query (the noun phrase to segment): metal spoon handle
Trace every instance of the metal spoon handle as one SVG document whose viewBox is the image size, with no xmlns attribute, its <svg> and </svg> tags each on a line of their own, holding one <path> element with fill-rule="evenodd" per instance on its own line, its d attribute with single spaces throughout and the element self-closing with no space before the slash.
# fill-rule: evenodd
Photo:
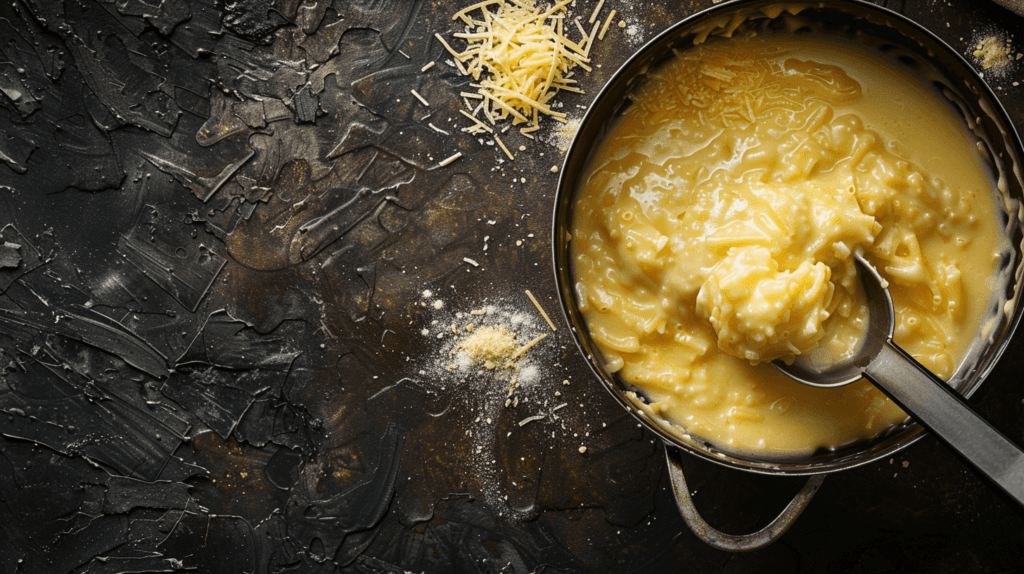
<svg viewBox="0 0 1024 574">
<path fill-rule="evenodd" d="M 870 364 L 864 369 L 864 375 L 923 426 L 932 432 L 955 452 L 1024 507 L 1024 451 L 975 413 L 958 394 L 909 355 L 889 340 Z"/>
</svg>

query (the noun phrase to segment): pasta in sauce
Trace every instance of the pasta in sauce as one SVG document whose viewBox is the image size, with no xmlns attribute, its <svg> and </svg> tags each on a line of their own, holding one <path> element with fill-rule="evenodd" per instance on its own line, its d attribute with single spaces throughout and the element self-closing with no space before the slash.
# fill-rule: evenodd
<svg viewBox="0 0 1024 574">
<path fill-rule="evenodd" d="M 840 359 L 854 351 L 866 317 L 852 255 L 861 250 L 889 283 L 897 314 L 895 341 L 940 377 L 949 378 L 975 339 L 993 297 L 991 282 L 999 252 L 1008 245 L 997 224 L 992 182 L 961 119 L 916 78 L 865 48 L 810 36 L 777 34 L 770 37 L 716 38 L 680 53 L 649 76 L 595 155 L 576 197 L 570 242 L 578 304 L 607 367 L 646 394 L 652 412 L 725 450 L 785 456 L 837 447 L 875 436 L 906 416 L 866 380 L 838 389 L 809 388 L 780 375 L 767 361 L 815 352 Z"/>
</svg>

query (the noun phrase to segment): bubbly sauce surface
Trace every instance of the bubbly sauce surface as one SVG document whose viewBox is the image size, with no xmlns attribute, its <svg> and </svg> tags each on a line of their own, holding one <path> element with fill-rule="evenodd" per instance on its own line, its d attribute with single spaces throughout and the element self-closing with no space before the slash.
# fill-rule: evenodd
<svg viewBox="0 0 1024 574">
<path fill-rule="evenodd" d="M 867 439 L 904 420 L 906 415 L 866 380 L 838 389 L 813 389 L 786 378 L 767 362 L 805 354 L 841 358 L 854 352 L 866 317 L 852 254 L 861 250 L 888 282 L 897 312 L 895 341 L 943 379 L 951 376 L 973 343 L 994 299 L 993 280 L 999 255 L 1009 245 L 998 225 L 992 179 L 960 117 L 920 80 L 865 47 L 807 35 L 713 39 L 685 51 L 651 74 L 597 152 L 576 196 L 570 243 L 578 305 L 607 366 L 650 398 L 650 410 L 691 434 L 729 451 L 790 456 Z"/>
</svg>

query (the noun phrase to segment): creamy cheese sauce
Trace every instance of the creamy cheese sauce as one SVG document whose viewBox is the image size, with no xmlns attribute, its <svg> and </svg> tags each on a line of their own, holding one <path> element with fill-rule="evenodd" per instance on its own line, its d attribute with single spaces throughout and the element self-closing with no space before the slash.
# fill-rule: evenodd
<svg viewBox="0 0 1024 574">
<path fill-rule="evenodd" d="M 905 414 L 867 381 L 832 390 L 802 386 L 776 371 L 767 361 L 803 354 L 840 358 L 854 352 L 864 323 L 864 306 L 852 254 L 861 250 L 889 283 L 897 314 L 895 341 L 940 377 L 950 378 L 974 341 L 991 305 L 998 254 L 1009 247 L 997 221 L 992 180 L 959 116 L 910 73 L 863 47 L 809 35 L 776 34 L 769 37 L 715 38 L 685 51 L 651 74 L 598 150 L 576 196 L 571 245 L 578 305 L 608 368 L 645 393 L 653 413 L 725 450 L 787 456 L 840 446 L 872 437 L 905 419 Z"/>
</svg>

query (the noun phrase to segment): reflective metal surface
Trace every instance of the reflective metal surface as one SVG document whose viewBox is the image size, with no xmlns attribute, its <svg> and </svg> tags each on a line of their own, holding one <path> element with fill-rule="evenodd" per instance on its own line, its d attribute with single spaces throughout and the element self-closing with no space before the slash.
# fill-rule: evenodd
<svg viewBox="0 0 1024 574">
<path fill-rule="evenodd" d="M 864 2 L 825 2 L 811 4 L 797 3 L 800 24 L 811 33 L 855 41 L 899 62 L 930 85 L 964 117 L 965 126 L 974 132 L 999 189 L 993 192 L 1005 206 L 1000 218 L 1014 251 L 999 263 L 1000 278 L 992 280 L 995 293 L 1006 298 L 991 305 L 995 319 L 949 382 L 967 397 L 976 390 L 1006 348 L 1024 310 L 1018 303 L 1024 264 L 1021 249 L 1024 227 L 1018 215 L 1024 193 L 1023 148 L 1014 126 L 990 88 L 960 54 L 922 27 L 892 11 Z M 577 308 L 569 249 L 569 233 L 574 196 L 592 153 L 620 112 L 631 104 L 631 90 L 644 81 L 646 73 L 678 50 L 707 35 L 745 21 L 765 34 L 776 28 L 787 30 L 786 16 L 768 17 L 765 8 L 775 4 L 769 0 L 724 3 L 673 26 L 628 60 L 597 97 L 590 109 L 568 154 L 560 182 L 553 227 L 553 255 L 563 311 L 573 328 L 574 338 L 595 374 L 618 402 L 650 430 L 669 442 L 705 459 L 742 470 L 772 474 L 812 474 L 847 469 L 888 457 L 922 437 L 921 428 L 910 420 L 873 439 L 833 449 L 822 449 L 808 456 L 777 458 L 725 451 L 675 426 L 666 425 L 645 409 L 647 400 L 643 392 L 608 372 Z"/>
</svg>

